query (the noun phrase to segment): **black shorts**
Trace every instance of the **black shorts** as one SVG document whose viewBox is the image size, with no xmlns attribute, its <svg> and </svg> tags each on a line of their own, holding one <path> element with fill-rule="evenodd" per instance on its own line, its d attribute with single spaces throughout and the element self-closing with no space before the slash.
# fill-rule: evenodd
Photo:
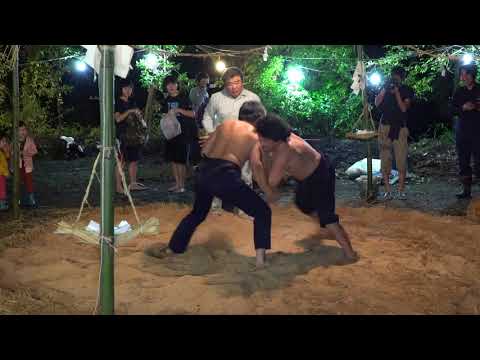
<svg viewBox="0 0 480 360">
<path fill-rule="evenodd" d="M 166 141 L 165 154 L 165 160 L 168 162 L 172 162 L 182 164 L 187 164 L 188 160 L 188 148 L 186 143 L 184 140 L 183 136 L 180 135 L 172 139 Z"/>
<path fill-rule="evenodd" d="M 131 146 L 123 145 L 120 147 L 121 159 L 123 161 L 132 162 L 136 162 L 140 160 L 142 146 L 141 145 Z"/>
<path fill-rule="evenodd" d="M 322 154 L 320 163 L 316 170 L 306 179 L 298 183 L 296 191 L 295 205 L 304 213 L 310 215 L 316 213 L 319 219 L 321 227 L 331 224 L 339 222 L 339 218 L 335 211 L 335 170 L 326 156 Z"/>
<path fill-rule="evenodd" d="M 192 140 L 188 141 L 182 136 L 178 136 L 166 142 L 165 155 L 165 160 L 168 162 L 172 162 L 182 164 L 190 165 L 194 165 L 198 164 L 201 159 L 201 150 L 199 144 L 197 140 Z"/>
</svg>

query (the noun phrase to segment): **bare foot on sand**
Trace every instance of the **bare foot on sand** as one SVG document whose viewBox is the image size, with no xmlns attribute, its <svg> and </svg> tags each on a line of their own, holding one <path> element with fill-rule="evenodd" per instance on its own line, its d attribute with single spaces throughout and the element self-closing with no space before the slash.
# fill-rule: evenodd
<svg viewBox="0 0 480 360">
<path fill-rule="evenodd" d="M 266 257 L 266 250 L 264 249 L 257 249 L 256 252 L 256 268 L 259 269 L 265 268 L 267 266 Z"/>
<path fill-rule="evenodd" d="M 353 251 L 349 252 L 344 251 L 344 256 L 341 262 L 341 263 L 346 264 L 351 264 L 355 263 L 359 260 L 359 256 L 357 252 Z"/>
<path fill-rule="evenodd" d="M 154 246 L 147 248 L 143 251 L 145 255 L 161 259 L 167 257 L 172 254 L 174 254 L 172 250 L 167 246 Z"/>
</svg>

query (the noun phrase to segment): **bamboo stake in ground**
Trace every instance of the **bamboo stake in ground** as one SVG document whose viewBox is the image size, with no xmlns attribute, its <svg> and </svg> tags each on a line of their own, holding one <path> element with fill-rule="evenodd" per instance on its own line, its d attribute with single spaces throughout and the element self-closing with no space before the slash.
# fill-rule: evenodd
<svg viewBox="0 0 480 360">
<path fill-rule="evenodd" d="M 101 262 L 100 295 L 100 300 L 101 314 L 106 315 L 114 315 L 114 309 L 114 217 L 113 196 L 114 172 L 115 160 L 113 119 L 114 91 L 114 54 L 115 46 L 111 45 L 100 45 L 101 54 L 101 58 L 99 79 L 100 91 L 101 134 L 102 143 L 101 154 L 101 222 L 100 226 Z"/>
<path fill-rule="evenodd" d="M 12 203 L 14 218 L 17 219 L 20 217 L 19 200 L 20 202 L 20 171 L 19 167 L 20 163 L 20 155 L 19 136 L 18 132 L 19 124 L 19 75 L 18 63 L 19 59 L 19 45 L 15 45 L 13 51 L 14 60 L 13 63 L 13 130 L 13 169 L 14 167 L 13 176 L 13 199 Z"/>
</svg>

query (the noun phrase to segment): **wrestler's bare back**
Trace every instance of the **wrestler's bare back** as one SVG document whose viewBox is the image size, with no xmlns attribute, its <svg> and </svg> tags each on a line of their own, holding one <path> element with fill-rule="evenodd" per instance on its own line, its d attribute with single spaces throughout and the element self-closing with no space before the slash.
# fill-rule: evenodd
<svg viewBox="0 0 480 360">
<path fill-rule="evenodd" d="M 210 136 L 203 149 L 202 153 L 209 158 L 216 159 L 221 159 L 233 162 L 241 167 L 249 160 L 253 149 L 258 142 L 258 137 L 253 126 L 246 122 L 237 120 L 227 120 L 220 124 Z"/>
</svg>

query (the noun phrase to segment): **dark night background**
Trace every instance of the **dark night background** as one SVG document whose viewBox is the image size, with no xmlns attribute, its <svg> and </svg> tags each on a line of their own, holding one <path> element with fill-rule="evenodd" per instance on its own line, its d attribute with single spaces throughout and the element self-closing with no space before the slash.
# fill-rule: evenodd
<svg viewBox="0 0 480 360">
<path fill-rule="evenodd" d="M 94 74 L 92 69 L 88 68 L 83 74 L 73 70 L 63 78 L 66 83 L 73 85 L 73 91 L 64 98 L 65 107 L 75 107 L 75 111 L 65 116 L 68 122 L 86 126 L 99 126 L 98 81 L 94 81 Z M 450 121 L 446 107 L 453 87 L 453 79 L 451 75 L 444 78 L 439 77 L 435 85 L 436 90 L 434 99 L 429 102 L 416 99 L 410 111 L 409 126 L 412 137 L 417 138 L 425 133 L 431 125 L 440 122 L 449 125 Z M 179 57 L 175 61 L 181 64 L 180 71 L 188 73 L 189 78 L 194 78 L 198 72 L 203 71 L 209 73 L 212 82 L 220 77 L 214 68 L 214 59 L 206 58 Z M 129 76 L 135 84 L 134 95 L 137 104 L 143 108 L 146 102 L 147 92 L 138 82 L 139 72 L 134 65 L 139 58 L 143 56 L 143 52 L 136 52 L 132 60 L 132 65 L 134 69 L 130 71 Z M 381 45 L 365 45 L 365 51 L 368 57 L 378 58 L 384 55 L 385 51 Z M 210 45 L 218 48 L 239 50 L 253 47 L 253 45 Z M 234 58 L 225 58 L 226 66 L 239 65 Z M 192 47 L 187 47 L 184 51 L 201 53 Z M 116 86 L 116 97 L 119 93 L 118 85 Z M 374 118 L 378 119 L 378 114 L 374 113 Z"/>
</svg>

